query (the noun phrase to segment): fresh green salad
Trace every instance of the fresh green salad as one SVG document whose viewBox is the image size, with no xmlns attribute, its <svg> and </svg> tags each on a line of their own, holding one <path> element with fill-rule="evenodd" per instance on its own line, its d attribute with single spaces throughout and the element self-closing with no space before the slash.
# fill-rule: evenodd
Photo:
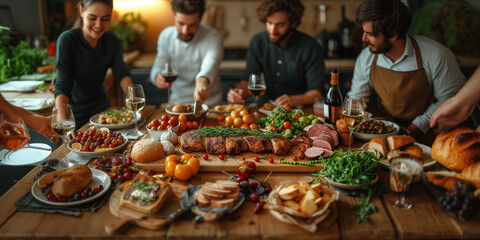
<svg viewBox="0 0 480 240">
<path fill-rule="evenodd" d="M 291 110 L 282 106 L 274 108 L 271 114 L 259 120 L 260 125 L 266 129 L 273 132 L 277 132 L 281 133 L 285 137 L 290 138 L 294 136 L 298 136 L 302 135 L 304 127 L 308 126 L 308 125 L 322 122 L 317 116 L 311 114 L 307 115 L 300 109 L 295 109 Z"/>
<path fill-rule="evenodd" d="M 378 167 L 378 163 L 375 159 L 374 153 L 364 150 L 354 150 L 350 153 L 340 150 L 336 150 L 327 158 L 322 160 L 323 165 L 323 169 L 317 172 L 315 172 L 311 175 L 322 177 L 326 177 L 335 182 L 352 185 L 359 184 L 366 185 L 377 177 L 376 171 Z"/>
</svg>

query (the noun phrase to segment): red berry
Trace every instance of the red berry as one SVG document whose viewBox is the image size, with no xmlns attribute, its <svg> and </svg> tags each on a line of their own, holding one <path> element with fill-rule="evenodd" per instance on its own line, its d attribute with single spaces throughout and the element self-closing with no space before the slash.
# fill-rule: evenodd
<svg viewBox="0 0 480 240">
<path fill-rule="evenodd" d="M 257 202 L 253 211 L 256 215 L 257 214 L 260 213 L 263 209 L 263 203 L 261 202 Z"/>
<path fill-rule="evenodd" d="M 250 201 L 253 202 L 258 202 L 260 198 L 258 194 L 256 193 L 252 193 L 250 196 Z"/>
<path fill-rule="evenodd" d="M 270 158 L 269 161 L 270 163 L 274 163 L 274 159 L 272 158 Z"/>
<path fill-rule="evenodd" d="M 241 157 L 241 160 L 245 160 L 245 157 Z"/>
<path fill-rule="evenodd" d="M 152 169 L 150 169 L 149 171 L 148 169 L 148 174 L 151 175 L 155 175 L 156 173 L 156 171 Z"/>
<path fill-rule="evenodd" d="M 254 161 L 259 162 L 260 160 L 260 159 L 257 155 L 254 159 Z"/>
<path fill-rule="evenodd" d="M 242 182 L 245 178 L 243 176 L 239 176 L 239 178 L 238 176 L 236 181 L 238 182 Z"/>
<path fill-rule="evenodd" d="M 131 165 L 133 160 L 131 156 L 130 156 L 128 157 L 127 157 L 125 162 L 127 165 Z"/>
<path fill-rule="evenodd" d="M 101 168 L 97 165 L 93 168 L 98 169 L 99 169 Z"/>
<path fill-rule="evenodd" d="M 88 194 L 89 193 L 83 192 L 81 194 L 82 198 L 85 198 L 83 199 L 87 198 Z"/>
<path fill-rule="evenodd" d="M 123 177 L 127 180 L 131 180 L 132 178 L 132 174 L 129 172 L 125 173 L 124 173 Z"/>
<path fill-rule="evenodd" d="M 204 154 L 203 157 L 204 160 L 208 160 L 209 156 L 208 154 Z"/>
<path fill-rule="evenodd" d="M 219 158 L 220 160 L 224 160 L 225 158 L 225 156 L 224 155 L 220 155 Z"/>
<path fill-rule="evenodd" d="M 120 167 L 121 168 L 123 169 L 128 167 L 127 166 L 124 162 L 124 164 L 121 164 Z"/>
<path fill-rule="evenodd" d="M 265 189 L 264 187 L 265 192 L 269 192 L 273 189 L 270 187 L 266 187 Z"/>
<path fill-rule="evenodd" d="M 252 188 L 257 188 L 259 184 L 257 183 L 259 182 L 252 182 L 248 185 Z"/>
<path fill-rule="evenodd" d="M 298 159 L 297 155 L 296 157 L 295 155 L 293 158 L 293 161 L 297 161 Z"/>
</svg>

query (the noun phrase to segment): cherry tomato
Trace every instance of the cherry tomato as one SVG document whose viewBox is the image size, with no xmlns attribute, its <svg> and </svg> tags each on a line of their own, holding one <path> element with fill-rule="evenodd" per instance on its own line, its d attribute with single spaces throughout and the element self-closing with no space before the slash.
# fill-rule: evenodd
<svg viewBox="0 0 480 240">
<path fill-rule="evenodd" d="M 272 158 L 270 158 L 269 161 L 270 163 L 274 163 L 274 159 Z"/>
<path fill-rule="evenodd" d="M 250 128 L 249 124 L 244 123 L 244 124 L 241 125 L 241 128 L 247 129 L 251 129 Z"/>
<path fill-rule="evenodd" d="M 220 122 L 224 120 L 225 118 L 226 117 L 222 114 L 220 114 L 217 116 L 217 120 Z"/>
<path fill-rule="evenodd" d="M 153 126 L 158 126 L 156 127 L 160 126 L 160 121 L 157 119 L 155 119 L 151 122 Z"/>
<path fill-rule="evenodd" d="M 180 122 L 180 125 L 178 131 L 181 132 L 185 131 L 187 128 L 187 126 L 185 122 Z"/>
<path fill-rule="evenodd" d="M 232 118 L 236 118 L 240 116 L 238 111 L 234 110 L 235 111 L 231 111 L 230 115 Z"/>
<path fill-rule="evenodd" d="M 249 112 L 248 111 L 244 109 L 245 110 L 241 110 L 239 114 L 239 115 L 243 117 L 244 116 L 250 115 L 249 114 Z"/>
<path fill-rule="evenodd" d="M 175 127 L 177 126 L 179 122 L 178 117 L 174 116 L 172 116 L 168 122 L 170 126 Z"/>
<path fill-rule="evenodd" d="M 187 116 L 184 114 L 180 114 L 178 118 L 178 121 L 181 122 L 186 122 L 187 120 Z"/>
<path fill-rule="evenodd" d="M 191 167 L 189 165 L 177 164 L 175 168 L 175 177 L 180 180 L 182 181 L 186 181 L 187 180 L 193 175 Z"/>
<path fill-rule="evenodd" d="M 291 125 L 290 122 L 286 121 L 288 122 L 284 122 L 284 128 L 286 129 L 290 129 Z"/>
<path fill-rule="evenodd" d="M 191 121 L 187 121 L 186 123 L 187 129 L 192 129 L 193 127 L 193 125 Z"/>
<path fill-rule="evenodd" d="M 199 125 L 197 121 L 192 121 L 192 127 L 193 129 L 197 129 Z"/>
<path fill-rule="evenodd" d="M 249 124 L 253 123 L 253 120 L 251 116 L 247 114 L 248 115 L 244 115 L 242 118 L 242 119 L 245 124 Z"/>
<path fill-rule="evenodd" d="M 293 114 L 292 116 L 297 119 L 300 117 L 298 114 Z"/>
<path fill-rule="evenodd" d="M 293 158 L 293 161 L 297 161 L 298 159 L 297 155 L 296 157 L 295 155 Z"/>
<path fill-rule="evenodd" d="M 187 165 L 190 166 L 190 167 L 192 171 L 192 175 L 193 175 L 197 174 L 199 170 L 200 164 L 199 160 L 195 157 L 193 157 L 188 160 Z"/>
<path fill-rule="evenodd" d="M 167 114 L 164 114 L 163 116 L 162 114 L 161 121 L 167 121 L 168 122 L 170 118 L 169 117 Z"/>
<path fill-rule="evenodd" d="M 223 155 L 219 155 L 219 159 L 222 160 L 226 159 L 225 158 L 225 156 Z"/>
<path fill-rule="evenodd" d="M 260 160 L 260 159 L 257 155 L 254 159 L 255 162 L 259 162 Z"/>
<path fill-rule="evenodd" d="M 230 116 L 226 116 L 225 119 L 225 124 L 228 125 L 232 125 L 233 123 L 233 119 L 235 119 Z"/>
<path fill-rule="evenodd" d="M 285 104 L 284 107 L 287 111 L 291 111 L 291 109 L 289 105 L 287 104 Z"/>
<path fill-rule="evenodd" d="M 208 160 L 209 156 L 208 154 L 204 154 L 203 157 L 204 160 Z"/>
<path fill-rule="evenodd" d="M 257 124 L 253 123 L 249 125 L 250 129 L 258 129 L 258 128 Z"/>
<path fill-rule="evenodd" d="M 234 119 L 234 126 L 239 127 L 241 127 L 243 125 L 243 121 L 242 118 L 238 117 Z"/>
</svg>

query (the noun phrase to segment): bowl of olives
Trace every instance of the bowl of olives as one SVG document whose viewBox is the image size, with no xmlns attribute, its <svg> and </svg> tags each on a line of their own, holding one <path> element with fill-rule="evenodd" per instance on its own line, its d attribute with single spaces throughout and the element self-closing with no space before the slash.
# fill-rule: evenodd
<svg viewBox="0 0 480 240">
<path fill-rule="evenodd" d="M 393 122 L 387 120 L 371 119 L 366 119 L 354 128 L 352 135 L 356 138 L 363 141 L 369 141 L 374 138 L 379 137 L 394 135 L 398 134 L 400 129 L 399 125 Z"/>
</svg>

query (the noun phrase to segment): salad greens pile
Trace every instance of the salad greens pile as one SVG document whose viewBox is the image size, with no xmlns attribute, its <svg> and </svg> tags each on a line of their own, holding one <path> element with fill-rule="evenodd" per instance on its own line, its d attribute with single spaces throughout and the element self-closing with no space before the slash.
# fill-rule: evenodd
<svg viewBox="0 0 480 240">
<path fill-rule="evenodd" d="M 311 114 L 307 115 L 300 109 L 295 109 L 291 110 L 286 108 L 282 106 L 274 108 L 271 114 L 259 120 L 259 124 L 266 129 L 273 132 L 281 132 L 284 137 L 289 138 L 302 135 L 304 127 L 309 126 L 307 125 L 318 123 L 322 123 L 317 116 Z"/>
<path fill-rule="evenodd" d="M 18 45 L 14 46 L 12 44 L 12 39 L 9 35 L 4 35 L 0 37 L 0 84 L 8 81 L 14 76 L 19 76 L 33 73 L 38 66 L 42 65 L 47 58 L 47 50 L 38 50 L 32 47 L 25 41 L 21 41 Z M 0 33 L 2 32 L 0 28 Z"/>
<path fill-rule="evenodd" d="M 344 152 L 341 150 L 336 150 L 327 158 L 322 160 L 323 165 L 323 169 L 319 171 L 315 171 L 312 175 L 320 177 L 326 177 L 335 182 L 352 185 L 359 184 L 366 185 L 377 177 L 376 170 L 378 167 L 378 163 L 375 159 L 374 153 L 361 149 L 359 150 L 354 150 L 350 153 Z"/>
</svg>

